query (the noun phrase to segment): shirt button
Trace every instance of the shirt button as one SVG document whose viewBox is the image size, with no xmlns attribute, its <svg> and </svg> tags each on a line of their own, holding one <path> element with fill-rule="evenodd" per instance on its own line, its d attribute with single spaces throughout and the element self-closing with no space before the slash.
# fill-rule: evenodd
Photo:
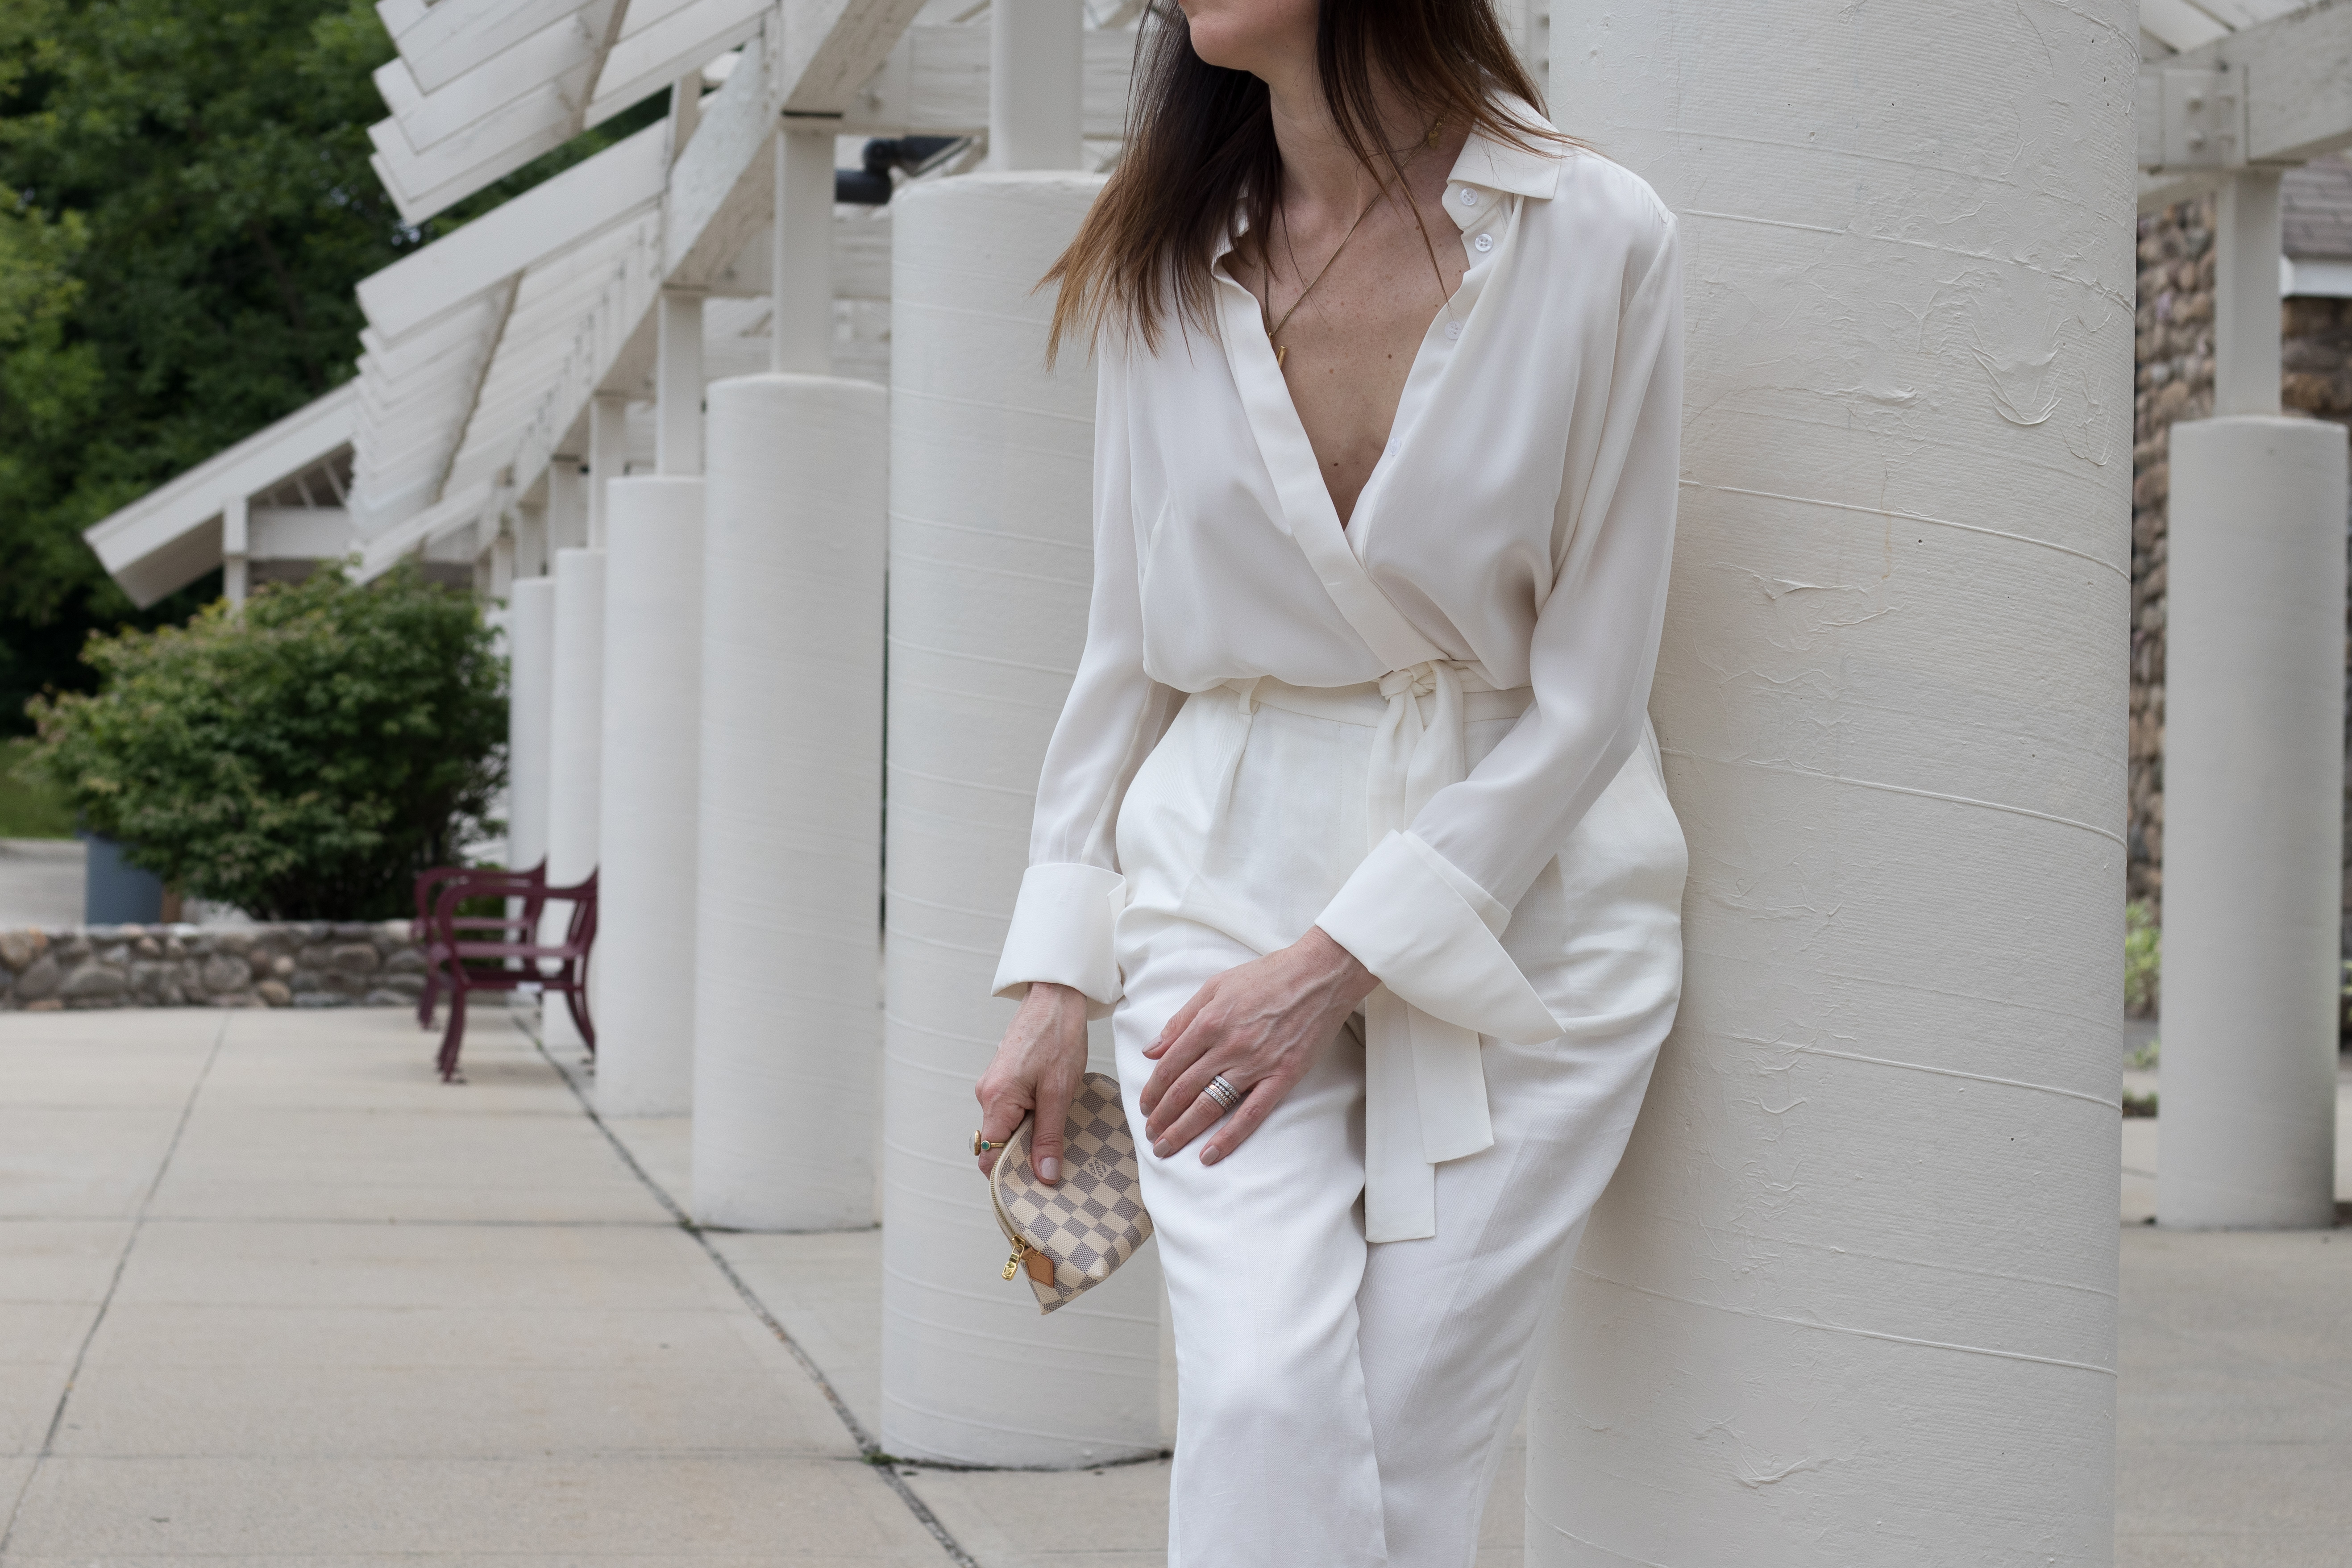
<svg viewBox="0 0 2352 1568">
<path fill-rule="evenodd" d="M 1477 204 L 1478 198 L 1475 190 L 1465 188 L 1458 193 L 1458 199 L 1464 206 L 1474 206 Z"/>
<path fill-rule="evenodd" d="M 1448 321 L 1444 331 L 1445 337 L 1450 341 L 1458 340 L 1463 331 L 1463 322 L 1457 321 Z"/>
<path fill-rule="evenodd" d="M 1491 251 L 1494 244 L 1491 235 L 1482 233 L 1476 237 L 1474 242 L 1475 247 L 1479 251 L 1483 253 Z"/>
</svg>

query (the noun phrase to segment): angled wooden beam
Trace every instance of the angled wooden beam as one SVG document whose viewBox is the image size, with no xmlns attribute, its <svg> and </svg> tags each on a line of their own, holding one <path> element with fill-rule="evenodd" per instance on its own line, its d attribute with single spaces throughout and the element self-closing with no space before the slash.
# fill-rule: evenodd
<svg viewBox="0 0 2352 1568">
<path fill-rule="evenodd" d="M 358 299 L 373 328 L 394 339 L 448 308 L 464 302 L 662 195 L 668 173 L 667 126 L 657 123 L 547 181 L 358 283 Z"/>
<path fill-rule="evenodd" d="M 2315 4 L 2245 26 L 2192 49 L 2143 66 L 2140 78 L 2143 130 L 2141 211 L 2147 211 L 2214 187 L 2235 167 L 2250 165 L 2292 166 L 2352 144 L 2352 0 L 2319 0 Z M 2240 143 L 2223 164 L 2187 168 L 2165 164 L 2150 152 L 2164 145 L 2161 116 L 2167 112 L 2167 94 L 2200 72 L 2225 72 L 2242 100 L 2241 117 L 2227 127 Z M 2237 0 L 2250 16 L 2256 0 Z"/>
</svg>

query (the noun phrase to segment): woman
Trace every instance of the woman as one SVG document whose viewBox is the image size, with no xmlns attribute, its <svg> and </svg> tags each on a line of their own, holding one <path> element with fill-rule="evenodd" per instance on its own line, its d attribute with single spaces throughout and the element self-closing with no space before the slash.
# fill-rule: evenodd
<svg viewBox="0 0 2352 1568">
<path fill-rule="evenodd" d="M 1100 352 L 1094 593 L 1085 654 L 1044 764 L 1031 854 L 997 982 L 1021 1006 L 979 1089 L 985 1138 L 999 1143 L 1034 1109 L 1038 1174 L 1053 1180 L 1089 1014 L 1108 1010 L 1174 1316 L 1180 1381 L 1169 1562 L 1181 1568 L 1468 1565 L 1485 1497 L 1585 1216 L 1618 1162 L 1678 997 L 1684 849 L 1645 716 L 1667 577 L 1677 479 L 1680 294 L 1673 218 L 1641 180 L 1551 131 L 1486 0 L 1181 0 L 1144 61 L 1129 152 L 1063 260 L 1055 335 L 1090 330 Z"/>
</svg>

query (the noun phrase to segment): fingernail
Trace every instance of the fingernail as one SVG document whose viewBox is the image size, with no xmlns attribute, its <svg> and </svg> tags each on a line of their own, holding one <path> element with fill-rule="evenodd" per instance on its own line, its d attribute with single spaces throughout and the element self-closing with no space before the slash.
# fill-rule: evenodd
<svg viewBox="0 0 2352 1568">
<path fill-rule="evenodd" d="M 1042 1156 L 1036 1163 L 1036 1172 L 1040 1178 L 1047 1182 L 1053 1182 L 1058 1179 L 1060 1169 L 1060 1161 L 1056 1156 Z"/>
<path fill-rule="evenodd" d="M 1221 1151 L 1213 1146 L 1204 1150 L 1202 1157 L 1203 1165 L 1213 1164 L 1221 1159 L 1222 1155 Z"/>
<path fill-rule="evenodd" d="M 1174 1151 L 1171 1142 L 1163 1141 L 1154 1145 L 1155 1155 L 1164 1159 L 1171 1156 Z"/>
</svg>

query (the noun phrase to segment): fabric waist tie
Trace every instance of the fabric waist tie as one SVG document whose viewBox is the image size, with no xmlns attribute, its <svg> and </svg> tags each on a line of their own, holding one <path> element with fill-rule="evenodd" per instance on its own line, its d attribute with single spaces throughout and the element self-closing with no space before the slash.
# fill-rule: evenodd
<svg viewBox="0 0 2352 1568">
<path fill-rule="evenodd" d="M 1433 1236 L 1435 1165 L 1486 1150 L 1493 1142 L 1478 1033 L 1412 1006 L 1383 984 L 1366 998 L 1366 1226 L 1373 1242 Z M 1268 707 L 1370 728 L 1374 732 L 1367 788 L 1367 851 L 1394 831 L 1405 831 L 1432 795 L 1467 775 L 1465 723 L 1477 720 L 1515 718 L 1533 702 L 1531 688 L 1496 689 L 1468 663 L 1432 660 L 1390 673 L 1379 681 L 1336 688 L 1302 688 L 1270 678 L 1228 681 L 1246 709 Z"/>
</svg>

